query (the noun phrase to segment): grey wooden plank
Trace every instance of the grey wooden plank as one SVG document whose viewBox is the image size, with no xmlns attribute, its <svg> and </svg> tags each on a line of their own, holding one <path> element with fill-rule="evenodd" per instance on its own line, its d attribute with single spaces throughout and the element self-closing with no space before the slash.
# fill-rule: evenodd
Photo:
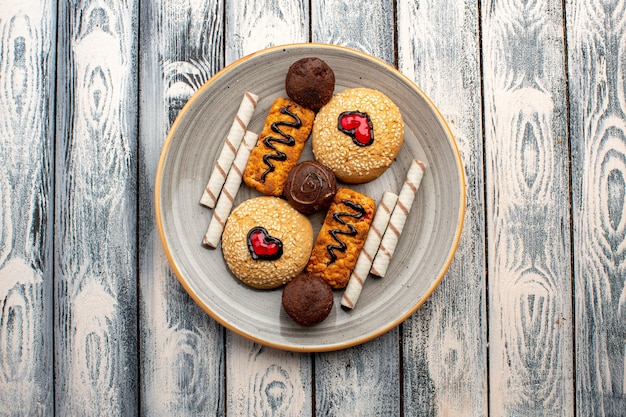
<svg viewBox="0 0 626 417">
<path fill-rule="evenodd" d="M 53 411 L 53 373 L 52 246 L 53 203 L 52 186 L 53 180 L 54 96 L 56 21 L 56 1 L 34 1 L 4 2 L 0 6 L 0 80 L 2 84 L 0 91 L 0 415 L 50 415 Z"/>
<path fill-rule="evenodd" d="M 174 416 L 224 415 L 224 364 L 223 329 L 192 300 L 180 284 L 170 268 L 156 230 L 154 219 L 154 181 L 161 149 L 171 124 L 192 94 L 217 71 L 223 66 L 223 1 L 192 0 L 185 1 L 162 0 L 142 3 L 141 18 L 141 55 L 140 156 L 141 163 L 139 169 L 140 269 L 141 399 L 141 415 L 155 416 L 170 415 Z"/>
<path fill-rule="evenodd" d="M 261 346 L 227 330 L 226 345 L 226 378 L 227 382 L 226 405 L 228 416 L 306 416 L 312 413 L 311 355 L 304 353 L 291 353 L 272 348 Z M 235 0 L 226 2 L 226 26 L 225 30 L 226 62 L 230 63 L 246 55 L 271 46 L 292 43 L 306 42 L 308 38 L 308 5 L 304 2 L 293 2 L 278 0 Z"/>
<path fill-rule="evenodd" d="M 136 191 L 137 21 L 137 5 L 135 1 L 59 2 L 58 99 L 57 116 L 55 198 L 56 207 L 55 256 L 55 413 L 61 415 L 136 415 L 138 408 L 136 262 Z"/>
<path fill-rule="evenodd" d="M 574 236 L 576 371 L 576 413 L 580 416 L 611 416 L 624 415 L 626 408 L 626 221 L 625 195 L 626 191 L 626 110 L 624 78 L 626 71 L 626 21 L 626 4 L 622 2 L 603 2 L 590 0 L 583 2 L 566 1 L 570 100 L 570 132 L 572 152 L 572 196 Z"/>
<path fill-rule="evenodd" d="M 313 42 L 319 42 L 343 46 L 362 51 L 394 65 L 394 29 L 395 24 L 394 11 L 394 2 L 389 0 L 362 1 L 332 0 L 312 1 L 312 16 L 311 29 Z"/>
<path fill-rule="evenodd" d="M 227 395 L 228 399 L 227 410 L 229 416 L 289 416 L 296 417 L 312 415 L 311 370 L 310 355 L 299 353 L 283 351 L 271 348 L 255 343 L 228 330 L 227 335 Z"/>
<path fill-rule="evenodd" d="M 226 0 L 226 26 L 225 31 L 226 41 L 226 64 L 230 64 L 243 56 L 271 46 L 292 43 L 308 42 L 309 15 L 308 2 L 283 0 Z"/>
<path fill-rule="evenodd" d="M 457 142 L 465 168 L 467 203 L 464 227 L 457 252 L 448 272 L 439 287 L 430 298 L 403 326 L 404 411 L 406 415 L 434 416 L 439 415 L 485 416 L 488 412 L 487 395 L 487 333 L 485 288 L 486 284 L 485 269 L 483 154 L 480 94 L 481 90 L 479 57 L 478 4 L 474 1 L 457 2 L 432 1 L 428 2 L 398 2 L 398 65 L 400 70 L 416 82 L 435 103 L 448 123 Z"/>
<path fill-rule="evenodd" d="M 397 328 L 363 345 L 335 352 L 315 354 L 315 371 L 316 415 L 335 416 L 354 415 L 365 416 L 398 415 L 400 411 L 400 395 L 398 330 Z M 394 65 L 394 23 L 393 2 L 385 0 L 375 1 L 316 1 L 311 3 L 311 32 L 313 41 L 340 45 L 363 51 Z"/>
<path fill-rule="evenodd" d="M 563 14 L 560 3 L 545 1 L 522 3 L 506 0 L 490 0 L 482 3 L 482 39 L 485 116 L 485 152 L 487 211 L 490 374 L 490 413 L 500 416 L 572 415 L 574 410 L 572 365 L 573 361 L 570 246 L 569 183 L 564 59 Z"/>
<path fill-rule="evenodd" d="M 394 330 L 366 343 L 347 349 L 332 352 L 316 354 L 315 359 L 315 385 L 316 415 L 329 416 L 399 416 L 401 411 L 400 397 L 401 393 L 400 388 L 398 332 Z"/>
</svg>

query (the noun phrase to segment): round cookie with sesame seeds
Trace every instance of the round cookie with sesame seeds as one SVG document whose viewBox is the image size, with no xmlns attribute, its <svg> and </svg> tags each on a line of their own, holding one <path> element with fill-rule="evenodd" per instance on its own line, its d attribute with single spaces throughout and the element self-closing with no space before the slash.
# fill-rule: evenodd
<svg viewBox="0 0 626 417">
<path fill-rule="evenodd" d="M 308 218 L 296 210 L 286 201 L 277 197 L 263 196 L 246 200 L 234 209 L 227 220 L 222 237 L 222 250 L 227 266 L 237 278 L 251 287 L 259 289 L 271 289 L 280 287 L 290 281 L 302 271 L 308 262 L 313 244 L 313 228 Z"/>
<path fill-rule="evenodd" d="M 401 148 L 404 140 L 404 122 L 399 109 L 393 101 L 380 91 L 368 88 L 353 88 L 337 93 L 317 114 L 314 123 L 311 140 L 312 148 L 315 159 L 332 170 L 340 181 L 351 184 L 358 184 L 371 181 L 379 177 L 391 165 Z"/>
</svg>

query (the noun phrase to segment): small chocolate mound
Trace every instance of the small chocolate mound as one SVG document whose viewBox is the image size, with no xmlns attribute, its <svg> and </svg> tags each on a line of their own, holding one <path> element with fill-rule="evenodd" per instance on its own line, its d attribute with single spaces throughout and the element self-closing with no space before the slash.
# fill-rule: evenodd
<svg viewBox="0 0 626 417">
<path fill-rule="evenodd" d="M 295 209 L 302 213 L 309 214 L 328 208 L 337 190 L 337 185 L 335 175 L 329 168 L 314 161 L 309 160 L 301 162 L 294 167 L 289 173 L 284 188 L 284 196 Z"/>
<path fill-rule="evenodd" d="M 297 276 L 284 287 L 282 295 L 282 304 L 284 309 L 291 318 L 297 323 L 303 326 L 312 326 L 321 322 L 326 319 L 332 309 L 334 300 L 332 290 L 328 283 L 319 277 L 304 273 Z"/>
<path fill-rule="evenodd" d="M 330 67 L 322 60 L 318 58 L 312 57 L 301 59 L 293 63 L 288 70 L 285 82 L 285 86 L 287 94 L 292 100 L 304 107 L 317 111 L 327 103 L 333 96 L 335 84 L 335 78 L 334 73 Z"/>
</svg>

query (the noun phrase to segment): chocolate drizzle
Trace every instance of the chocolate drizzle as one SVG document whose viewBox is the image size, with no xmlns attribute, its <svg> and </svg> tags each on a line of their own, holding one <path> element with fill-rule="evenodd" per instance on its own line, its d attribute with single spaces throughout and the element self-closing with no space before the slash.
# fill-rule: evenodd
<svg viewBox="0 0 626 417">
<path fill-rule="evenodd" d="M 295 209 L 303 213 L 310 214 L 326 208 L 330 205 L 336 193 L 337 189 L 336 179 L 334 173 L 328 168 L 314 161 L 307 160 L 299 163 L 289 172 L 283 192 L 285 197 Z"/>
<path fill-rule="evenodd" d="M 361 219 L 366 214 L 366 210 L 360 205 L 348 200 L 342 200 L 342 203 L 355 211 L 351 213 L 347 212 L 337 212 L 332 215 L 333 219 L 345 226 L 347 226 L 348 230 L 343 229 L 331 229 L 329 232 L 338 245 L 327 245 L 327 250 L 331 259 L 327 265 L 330 265 L 336 261 L 337 257 L 335 251 L 345 252 L 347 249 L 347 245 L 337 235 L 356 236 L 357 234 L 356 228 L 351 224 L 346 223 L 343 219 L 343 217 L 351 217 L 357 219 Z"/>
<path fill-rule="evenodd" d="M 281 130 L 280 126 L 285 126 L 297 129 L 301 128 L 302 124 L 301 120 L 297 115 L 290 111 L 288 106 L 279 108 L 280 113 L 291 117 L 294 121 L 277 121 L 271 124 L 271 130 L 283 138 L 267 135 L 263 141 L 266 146 L 276 153 L 269 153 L 263 156 L 263 160 L 268 168 L 263 173 L 259 179 L 264 183 L 267 175 L 275 170 L 275 167 L 271 160 L 280 161 L 284 161 L 288 158 L 286 154 L 276 149 L 276 148 L 272 142 L 280 143 L 289 146 L 295 146 L 295 139 Z"/>
</svg>

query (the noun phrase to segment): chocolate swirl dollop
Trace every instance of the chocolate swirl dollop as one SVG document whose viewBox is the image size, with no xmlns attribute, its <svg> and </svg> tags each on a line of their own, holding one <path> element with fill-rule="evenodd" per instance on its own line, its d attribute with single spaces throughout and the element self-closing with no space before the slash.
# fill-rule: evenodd
<svg viewBox="0 0 626 417">
<path fill-rule="evenodd" d="M 319 211 L 328 208 L 337 190 L 337 182 L 334 174 L 329 168 L 314 161 L 308 160 L 299 163 L 289 172 L 284 190 L 284 196 L 295 209 L 306 214 L 311 214 Z"/>
</svg>

